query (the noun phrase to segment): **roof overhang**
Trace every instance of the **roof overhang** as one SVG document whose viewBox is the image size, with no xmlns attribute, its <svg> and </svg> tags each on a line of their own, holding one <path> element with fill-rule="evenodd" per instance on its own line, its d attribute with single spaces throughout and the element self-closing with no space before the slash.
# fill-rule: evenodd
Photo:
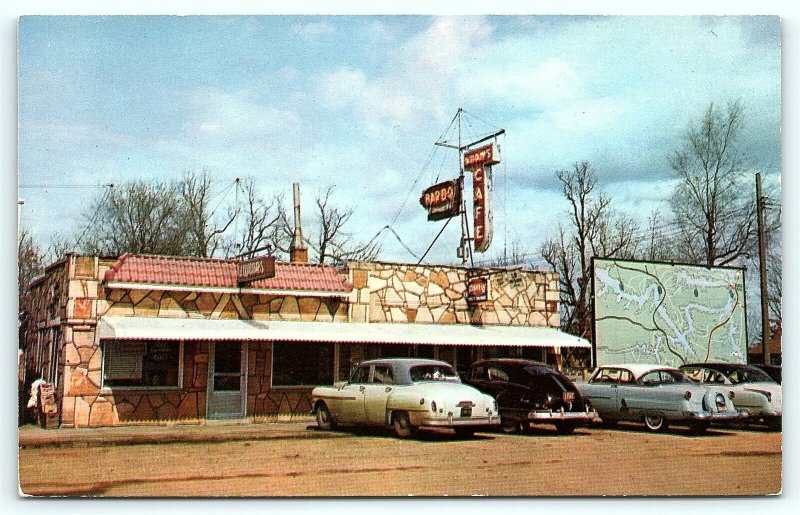
<svg viewBox="0 0 800 515">
<path fill-rule="evenodd" d="M 98 325 L 99 337 L 106 339 L 127 339 L 239 341 L 274 341 L 340 343 L 448 345 L 532 347 L 573 347 L 592 348 L 589 341 L 552 328 L 516 326 L 482 326 L 462 324 L 370 323 L 234 320 L 142 317 L 115 317 L 107 316 L 101 318 Z"/>
</svg>

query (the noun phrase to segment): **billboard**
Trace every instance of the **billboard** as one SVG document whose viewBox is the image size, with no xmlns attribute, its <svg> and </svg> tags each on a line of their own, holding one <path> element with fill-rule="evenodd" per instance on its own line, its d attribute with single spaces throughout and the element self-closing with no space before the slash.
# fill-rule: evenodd
<svg viewBox="0 0 800 515">
<path fill-rule="evenodd" d="M 595 365 L 629 363 L 645 363 L 678 366 L 688 362 L 719 361 L 745 363 L 747 358 L 744 268 L 712 267 L 681 264 L 594 258 L 593 263 L 594 329 L 593 342 L 596 355 Z"/>
</svg>

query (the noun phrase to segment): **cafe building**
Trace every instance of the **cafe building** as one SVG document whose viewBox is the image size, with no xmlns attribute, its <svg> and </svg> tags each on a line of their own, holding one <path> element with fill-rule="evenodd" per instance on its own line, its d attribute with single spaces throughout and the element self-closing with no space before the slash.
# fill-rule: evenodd
<svg viewBox="0 0 800 515">
<path fill-rule="evenodd" d="M 450 361 L 461 372 L 475 359 L 497 356 L 526 356 L 558 366 L 571 351 L 591 349 L 589 341 L 559 332 L 558 275 L 543 271 L 496 269 L 477 271 L 471 268 L 375 262 L 350 262 L 344 269 L 308 263 L 304 252 L 293 253 L 289 263 L 266 257 L 247 261 L 129 254 L 111 258 L 70 254 L 49 266 L 32 284 L 29 300 L 21 307 L 20 344 L 26 395 L 34 381 L 47 387 L 52 395 L 40 397 L 37 407 L 40 421 L 45 410 L 51 427 L 87 427 L 145 424 L 200 424 L 216 419 L 274 420 L 309 414 L 312 387 L 346 379 L 356 362 L 375 357 L 420 356 Z"/>
</svg>

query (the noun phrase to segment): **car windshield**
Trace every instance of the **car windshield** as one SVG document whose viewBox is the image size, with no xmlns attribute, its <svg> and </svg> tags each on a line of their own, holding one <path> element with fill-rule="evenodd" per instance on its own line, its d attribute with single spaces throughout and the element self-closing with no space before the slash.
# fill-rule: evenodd
<svg viewBox="0 0 800 515">
<path fill-rule="evenodd" d="M 432 364 L 428 365 L 419 365 L 411 367 L 410 372 L 410 377 L 413 382 L 428 381 L 436 381 L 459 382 L 461 381 L 452 367 L 445 365 Z"/>
</svg>

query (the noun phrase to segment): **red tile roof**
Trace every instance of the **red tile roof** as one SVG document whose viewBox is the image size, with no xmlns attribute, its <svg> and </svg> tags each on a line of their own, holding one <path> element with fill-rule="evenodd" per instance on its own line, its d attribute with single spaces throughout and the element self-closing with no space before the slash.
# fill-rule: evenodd
<svg viewBox="0 0 800 515">
<path fill-rule="evenodd" d="M 236 260 L 170 256 L 125 254 L 119 258 L 105 274 L 105 282 L 158 284 L 162 285 L 225 288 L 237 288 Z M 347 276 L 332 266 L 300 263 L 275 262 L 275 277 L 255 281 L 249 284 L 248 288 L 256 289 L 298 291 L 318 291 L 348 293 L 353 289 L 353 285 L 347 280 Z"/>
</svg>

